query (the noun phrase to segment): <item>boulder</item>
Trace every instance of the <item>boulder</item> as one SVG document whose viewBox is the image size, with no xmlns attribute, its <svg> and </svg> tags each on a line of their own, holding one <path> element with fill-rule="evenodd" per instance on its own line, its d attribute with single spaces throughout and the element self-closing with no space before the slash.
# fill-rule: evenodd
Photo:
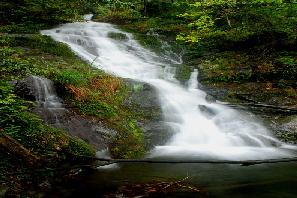
<svg viewBox="0 0 297 198">
<path fill-rule="evenodd" d="M 201 113 L 205 115 L 206 117 L 210 118 L 215 116 L 216 115 L 215 111 L 214 111 L 209 107 L 205 105 L 198 105 L 198 107 Z"/>
<path fill-rule="evenodd" d="M 15 86 L 15 91 L 16 95 L 17 95 L 22 98 L 31 101 L 35 101 L 36 99 L 36 94 L 34 82 L 34 76 L 31 75 L 26 78 L 22 80 L 17 80 L 19 81 L 14 82 Z"/>
<path fill-rule="evenodd" d="M 118 133 L 114 130 L 104 126 L 104 124 L 94 120 L 90 118 L 85 117 L 76 113 L 70 109 L 65 108 L 65 105 L 63 104 L 63 100 L 59 98 L 56 94 L 56 88 L 53 82 L 48 79 L 35 76 L 28 76 L 27 78 L 15 82 L 16 94 L 22 98 L 32 101 L 37 101 L 37 106 L 31 110 L 35 113 L 41 118 L 48 124 L 57 128 L 59 128 L 67 132 L 69 135 L 81 138 L 82 139 L 91 145 L 97 150 L 101 150 L 107 148 L 113 136 L 114 136 Z M 44 86 L 49 86 L 51 87 L 39 88 L 35 80 L 37 78 L 43 80 L 48 83 Z M 43 105 L 50 102 L 52 105 Z M 43 92 L 52 92 L 50 93 L 41 93 Z M 64 90 L 60 88 L 59 91 Z M 47 96 L 51 93 L 50 97 Z M 41 105 L 38 103 L 44 103 Z"/>
<path fill-rule="evenodd" d="M 173 135 L 172 130 L 167 123 L 163 121 L 162 114 L 162 110 L 157 91 L 154 87 L 148 84 L 143 82 L 139 82 L 129 79 L 124 80 L 131 89 L 128 97 L 126 98 L 125 103 L 128 107 L 136 110 L 142 112 L 145 119 L 138 122 L 138 126 L 141 128 L 144 133 L 145 141 L 145 149 L 150 150 L 154 148 L 154 146 L 160 145 L 164 145 Z"/>
</svg>

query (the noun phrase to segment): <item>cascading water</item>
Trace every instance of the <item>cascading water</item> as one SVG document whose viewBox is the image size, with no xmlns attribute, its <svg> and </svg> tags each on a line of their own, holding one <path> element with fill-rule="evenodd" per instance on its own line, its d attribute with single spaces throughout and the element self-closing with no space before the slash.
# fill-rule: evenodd
<svg viewBox="0 0 297 198">
<path fill-rule="evenodd" d="M 158 91 L 165 121 L 170 125 L 174 134 L 171 140 L 165 145 L 156 147 L 152 152 L 150 157 L 175 157 L 196 158 L 200 157 L 231 159 L 237 160 L 244 159 L 258 159 L 278 157 L 288 157 L 293 155 L 293 146 L 286 145 L 275 139 L 265 127 L 256 121 L 253 117 L 217 103 L 208 103 L 205 98 L 207 94 L 198 89 L 198 70 L 193 71 L 187 87 L 182 86 L 175 78 L 175 69 L 172 65 L 177 64 L 176 58 L 171 60 L 172 64 L 168 63 L 168 55 L 165 59 L 146 49 L 139 44 L 134 40 L 132 35 L 122 31 L 109 24 L 89 21 L 67 24 L 63 25 L 55 29 L 42 31 L 42 34 L 48 35 L 58 41 L 68 44 L 75 53 L 95 66 L 108 72 L 118 76 L 146 82 L 156 87 Z M 128 39 L 120 40 L 109 38 L 108 33 L 111 32 L 125 34 Z"/>
<path fill-rule="evenodd" d="M 57 95 L 54 87 L 53 82 L 47 79 L 36 76 L 32 76 L 34 85 L 36 90 L 35 91 L 35 95 L 37 103 L 40 107 L 49 108 L 62 108 L 62 105 L 61 100 Z"/>
<path fill-rule="evenodd" d="M 38 113 L 47 123 L 52 124 L 58 126 L 60 122 L 60 121 L 59 117 L 64 116 L 65 112 L 66 114 L 66 109 L 63 107 L 62 100 L 57 96 L 56 91 L 54 87 L 54 83 L 48 79 L 36 76 L 31 76 L 33 82 L 35 98 L 38 106 L 36 107 L 34 111 Z"/>
</svg>

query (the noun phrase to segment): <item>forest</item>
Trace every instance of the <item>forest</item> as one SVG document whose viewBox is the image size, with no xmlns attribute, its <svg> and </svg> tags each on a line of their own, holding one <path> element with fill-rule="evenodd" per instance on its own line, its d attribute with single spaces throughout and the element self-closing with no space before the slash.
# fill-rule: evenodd
<svg viewBox="0 0 297 198">
<path fill-rule="evenodd" d="M 245 170 L 234 170 L 236 177 L 228 190 L 209 185 L 182 174 L 186 170 L 195 175 L 194 169 L 187 165 L 175 169 L 161 166 L 165 176 L 154 172 L 159 165 L 125 164 L 113 172 L 96 172 L 98 167 L 108 164 L 106 158 L 114 160 L 161 160 L 220 160 L 233 162 L 240 160 L 245 162 L 261 160 L 296 159 L 297 123 L 297 0 L 57 0 L 1 0 L 0 5 L 0 105 L 0 197 L 71 197 L 76 196 L 101 197 L 195 197 L 254 197 L 270 197 L 269 193 L 274 192 L 274 197 L 293 197 L 297 195 L 297 191 L 289 187 L 296 185 L 296 163 L 282 163 L 279 169 L 282 174 L 276 176 L 274 166 L 263 167 L 263 172 L 252 169 L 244 175 Z M 206 165 L 196 168 L 202 170 L 208 179 L 208 171 L 218 172 L 220 168 L 208 169 Z M 76 185 L 90 179 L 95 182 L 76 189 Z M 256 182 L 241 180 L 249 178 L 249 173 L 257 175 Z M 142 165 L 145 171 L 149 176 L 140 175 Z M 174 181 L 169 179 L 172 173 L 181 176 L 174 176 Z M 102 187 L 95 190 L 95 183 Z M 130 179 L 131 184 L 123 182 Z M 133 173 L 137 179 L 131 179 Z M 227 172 L 234 169 L 227 167 Z M 226 185 L 218 182 L 221 187 Z"/>
</svg>

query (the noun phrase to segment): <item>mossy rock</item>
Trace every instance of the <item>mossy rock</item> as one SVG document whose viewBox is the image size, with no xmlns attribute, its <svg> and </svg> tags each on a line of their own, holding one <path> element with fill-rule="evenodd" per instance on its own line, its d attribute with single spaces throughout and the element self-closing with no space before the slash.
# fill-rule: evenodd
<svg viewBox="0 0 297 198">
<path fill-rule="evenodd" d="M 191 75 L 191 70 L 192 72 L 191 68 L 187 65 L 185 64 L 181 64 L 176 66 L 176 71 L 175 78 L 181 82 L 182 83 L 186 83 L 189 79 Z"/>
<path fill-rule="evenodd" d="M 110 38 L 111 38 L 118 41 L 127 41 L 129 39 L 126 34 L 118 32 L 109 32 L 107 36 Z"/>
</svg>

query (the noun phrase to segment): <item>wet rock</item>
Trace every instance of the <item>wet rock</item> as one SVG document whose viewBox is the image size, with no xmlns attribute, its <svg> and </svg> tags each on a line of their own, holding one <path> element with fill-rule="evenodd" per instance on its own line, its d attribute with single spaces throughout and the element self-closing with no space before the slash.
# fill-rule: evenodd
<svg viewBox="0 0 297 198">
<path fill-rule="evenodd" d="M 215 103 L 216 101 L 215 97 L 214 97 L 211 95 L 207 94 L 205 98 L 208 103 Z"/>
<path fill-rule="evenodd" d="M 125 79 L 125 81 L 132 90 L 130 90 L 130 95 L 126 98 L 124 103 L 128 106 L 137 110 L 140 110 L 146 115 L 144 116 L 153 117 L 156 119 L 160 118 L 161 114 L 161 108 L 158 96 L 158 94 L 155 88 L 148 84 L 147 83 L 139 82 L 129 79 Z"/>
<path fill-rule="evenodd" d="M 112 138 L 117 134 L 117 131 L 116 131 L 105 126 L 104 124 L 92 119 L 88 118 L 86 118 L 68 109 L 64 114 L 62 117 L 58 118 L 59 122 L 53 123 L 52 125 L 58 128 L 60 128 L 64 130 L 73 136 L 78 137 L 82 139 L 86 142 L 93 146 L 97 151 L 99 150 L 106 149 L 110 143 Z"/>
<path fill-rule="evenodd" d="M 206 106 L 207 105 L 198 105 L 198 107 L 201 113 L 203 113 L 206 117 L 210 118 L 215 116 L 216 114 L 211 108 Z"/>
<path fill-rule="evenodd" d="M 287 143 L 296 144 L 297 142 L 297 116 L 292 116 L 288 118 L 287 118 L 283 121 L 276 121 L 271 124 L 271 126 L 277 137 L 281 140 Z"/>
<path fill-rule="evenodd" d="M 144 133 L 145 139 L 145 148 L 146 150 L 150 150 L 154 148 L 155 146 L 162 145 L 166 144 L 173 134 L 172 130 L 169 125 L 164 122 L 160 121 L 161 122 L 152 122 L 144 123 L 142 127 L 141 127 Z"/>
<path fill-rule="evenodd" d="M 228 95 L 228 89 L 221 89 L 223 88 L 217 89 L 210 86 L 199 84 L 199 88 L 207 93 L 207 95 L 212 96 L 210 97 L 209 96 L 210 101 L 212 100 L 210 99 L 211 98 L 224 101 L 225 99 Z"/>
<path fill-rule="evenodd" d="M 118 32 L 109 32 L 107 36 L 110 38 L 111 38 L 118 41 L 127 41 L 129 39 L 126 34 Z"/>
<path fill-rule="evenodd" d="M 14 82 L 15 86 L 15 91 L 16 95 L 27 100 L 34 101 L 36 100 L 36 91 L 34 83 L 34 76 L 31 75 L 29 76 L 23 80 L 21 80 Z"/>
<path fill-rule="evenodd" d="M 143 113 L 145 119 L 138 122 L 138 126 L 141 128 L 144 133 L 145 141 L 145 147 L 147 151 L 153 148 L 158 145 L 163 145 L 169 140 L 172 135 L 172 130 L 167 123 L 163 121 L 162 115 L 162 111 L 159 99 L 158 94 L 155 88 L 147 83 L 139 82 L 129 79 L 125 79 L 125 81 L 132 89 L 130 92 L 129 97 L 126 98 L 125 103 L 127 106 Z"/>
<path fill-rule="evenodd" d="M 21 97 L 27 100 L 36 101 L 37 105 L 32 111 L 38 115 L 48 124 L 53 126 L 64 130 L 72 136 L 78 137 L 82 139 L 91 145 L 97 150 L 101 150 L 107 148 L 111 140 L 117 133 L 115 130 L 105 127 L 103 123 L 79 115 L 70 109 L 66 109 L 62 99 L 57 96 L 56 89 L 53 82 L 48 79 L 35 76 L 30 76 L 22 80 L 15 82 L 16 94 Z M 36 79 L 38 79 L 38 83 L 36 83 Z M 58 90 L 60 91 L 63 89 L 59 88 Z"/>
</svg>

